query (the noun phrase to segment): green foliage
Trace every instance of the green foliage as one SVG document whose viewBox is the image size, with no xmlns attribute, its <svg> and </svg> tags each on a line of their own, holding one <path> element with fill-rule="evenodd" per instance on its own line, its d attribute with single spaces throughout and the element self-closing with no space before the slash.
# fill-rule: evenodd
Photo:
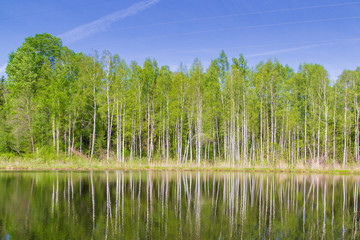
<svg viewBox="0 0 360 240">
<path fill-rule="evenodd" d="M 359 135 L 360 102 L 358 94 L 360 90 L 360 70 L 345 71 L 334 84 L 330 84 L 327 71 L 319 64 L 302 64 L 297 72 L 276 60 L 269 60 L 258 64 L 254 69 L 250 69 L 244 56 L 233 58 L 230 64 L 223 50 L 205 71 L 199 59 L 195 59 L 189 71 L 182 65 L 173 73 L 168 66 L 159 66 L 154 59 L 146 59 L 141 67 L 135 61 L 128 64 L 118 56 L 106 51 L 99 56 L 96 51 L 89 55 L 75 53 L 63 45 L 60 39 L 45 33 L 27 38 L 17 50 L 10 55 L 6 71 L 8 79 L 2 78 L 0 86 L 0 152 L 13 152 L 17 154 L 43 154 L 46 160 L 50 153 L 57 158 L 64 156 L 70 157 L 77 155 L 84 157 L 123 161 L 133 161 L 144 158 L 148 161 L 176 159 L 178 163 L 192 162 L 196 155 L 197 163 L 204 161 L 208 162 L 221 161 L 231 164 L 253 165 L 259 162 L 273 164 L 284 161 L 291 165 L 298 163 L 313 164 L 360 162 Z"/>
</svg>

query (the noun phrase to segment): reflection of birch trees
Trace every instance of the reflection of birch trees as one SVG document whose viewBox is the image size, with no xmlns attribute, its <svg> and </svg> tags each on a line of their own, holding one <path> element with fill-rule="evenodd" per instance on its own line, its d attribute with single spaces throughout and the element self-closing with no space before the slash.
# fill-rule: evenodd
<svg viewBox="0 0 360 240">
<path fill-rule="evenodd" d="M 27 223 L 24 228 L 27 233 L 39 237 L 34 231 L 38 230 L 36 224 L 42 224 L 42 237 L 51 234 L 73 238 L 104 239 L 120 238 L 131 239 L 261 239 L 283 238 L 288 239 L 359 239 L 359 220 L 358 211 L 360 176 L 338 176 L 269 174 L 195 172 L 166 172 L 154 171 L 138 172 L 108 171 L 103 173 L 98 172 L 82 173 L 75 172 L 35 173 L 28 176 L 19 174 L 4 178 L 7 173 L 0 173 L 0 202 L 8 206 L 7 211 L 0 207 L 0 222 L 7 218 L 7 227 L 12 220 L 19 225 L 18 218 L 23 219 L 21 224 Z"/>
</svg>

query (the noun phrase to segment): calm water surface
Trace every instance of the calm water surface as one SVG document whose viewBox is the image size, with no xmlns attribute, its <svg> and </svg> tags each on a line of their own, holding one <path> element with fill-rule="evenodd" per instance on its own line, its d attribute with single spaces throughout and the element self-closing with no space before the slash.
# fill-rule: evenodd
<svg viewBox="0 0 360 240">
<path fill-rule="evenodd" d="M 304 175 L 232 173 L 156 171 L 58 172 L 0 172 L 0 239 L 157 239 L 359 239 L 359 222 L 360 214 L 358 208 L 359 198 L 360 176 Z"/>
</svg>

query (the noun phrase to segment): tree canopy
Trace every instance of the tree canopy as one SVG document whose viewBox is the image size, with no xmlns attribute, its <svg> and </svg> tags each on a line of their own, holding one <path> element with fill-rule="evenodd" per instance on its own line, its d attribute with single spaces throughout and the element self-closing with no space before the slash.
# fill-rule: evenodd
<svg viewBox="0 0 360 240">
<path fill-rule="evenodd" d="M 23 44 L 14 52 L 10 54 L 6 71 L 8 79 L 0 78 L 0 152 L 13 152 L 17 154 L 35 153 L 40 151 L 53 153 L 58 157 L 78 155 L 107 160 L 130 161 L 136 158 L 145 158 L 150 161 L 205 162 L 213 163 L 223 161 L 233 165 L 246 164 L 286 162 L 290 164 L 359 163 L 360 159 L 359 151 L 360 81 L 360 70 L 345 70 L 334 84 L 330 84 L 327 70 L 319 64 L 302 64 L 297 72 L 276 60 L 262 62 L 252 69 L 247 64 L 246 58 L 242 55 L 229 61 L 224 51 L 205 68 L 197 58 L 188 72 L 182 64 L 174 73 L 168 66 L 159 66 L 155 59 L 146 59 L 142 67 L 135 62 L 128 64 L 117 55 L 106 51 L 101 54 L 94 52 L 88 55 L 73 52 L 63 45 L 60 39 L 45 33 L 26 38 Z"/>
</svg>

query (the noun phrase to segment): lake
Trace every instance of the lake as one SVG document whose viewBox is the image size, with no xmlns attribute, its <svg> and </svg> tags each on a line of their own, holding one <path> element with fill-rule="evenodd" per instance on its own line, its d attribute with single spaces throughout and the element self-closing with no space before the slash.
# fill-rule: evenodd
<svg viewBox="0 0 360 240">
<path fill-rule="evenodd" d="M 359 239 L 359 220 L 360 216 L 358 208 L 360 176 L 314 175 L 267 173 L 159 171 L 96 171 L 92 172 L 66 171 L 46 171 L 42 172 L 22 171 L 0 171 L 0 239 L 169 239 Z"/>
</svg>

